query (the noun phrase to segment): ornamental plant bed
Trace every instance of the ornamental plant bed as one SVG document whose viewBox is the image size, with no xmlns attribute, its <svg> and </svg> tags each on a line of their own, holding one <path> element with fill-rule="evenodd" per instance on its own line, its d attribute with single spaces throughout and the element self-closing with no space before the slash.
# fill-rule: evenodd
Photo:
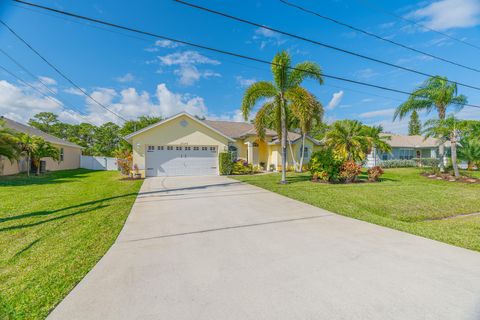
<svg viewBox="0 0 480 320">
<path fill-rule="evenodd" d="M 473 183 L 480 183 L 480 179 L 475 178 L 466 176 L 462 176 L 458 178 L 451 174 L 447 173 L 431 174 L 433 173 L 422 173 L 421 175 L 429 179 L 436 180 L 443 180 L 451 182 Z"/>
</svg>

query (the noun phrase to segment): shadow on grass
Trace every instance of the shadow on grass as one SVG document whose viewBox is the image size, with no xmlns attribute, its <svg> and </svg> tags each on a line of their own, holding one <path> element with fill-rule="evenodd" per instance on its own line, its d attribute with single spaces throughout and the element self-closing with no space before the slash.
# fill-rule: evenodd
<svg viewBox="0 0 480 320">
<path fill-rule="evenodd" d="M 104 208 L 110 206 L 108 205 L 101 205 L 90 208 L 67 214 L 49 219 L 27 224 L 16 225 L 3 228 L 0 228 L 0 232 L 4 232 L 14 230 L 22 229 L 32 227 L 59 220 L 75 216 L 81 214 L 93 211 Z"/>
<path fill-rule="evenodd" d="M 130 193 L 101 199 L 87 202 L 58 209 L 52 210 L 45 210 L 27 213 L 19 215 L 2 218 L 0 218 L 0 223 L 21 219 L 33 217 L 45 216 L 67 210 L 84 207 L 111 200 L 131 196 L 136 196 L 138 193 Z M 2 230 L 4 229 L 0 229 L 0 231 Z"/>
<path fill-rule="evenodd" d="M 25 173 L 9 176 L 4 176 L 0 177 L 0 188 L 3 186 L 23 186 L 36 185 L 51 184 L 71 182 L 85 177 L 85 175 L 96 171 L 84 169 L 76 169 L 72 170 L 53 171 L 37 176 L 31 174 L 29 178 Z"/>
</svg>

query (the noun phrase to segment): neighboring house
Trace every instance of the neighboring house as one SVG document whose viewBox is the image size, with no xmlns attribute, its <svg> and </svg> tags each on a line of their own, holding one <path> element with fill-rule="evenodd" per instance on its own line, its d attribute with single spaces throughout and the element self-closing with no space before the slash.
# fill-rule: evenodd
<svg viewBox="0 0 480 320">
<path fill-rule="evenodd" d="M 366 166 L 371 167 L 378 165 L 383 161 L 388 160 L 407 160 L 425 158 L 439 158 L 439 150 L 440 140 L 435 138 L 428 138 L 418 135 L 406 136 L 408 135 L 382 134 L 385 136 L 389 136 L 391 140 L 385 140 L 392 147 L 392 151 L 388 153 L 379 152 L 375 150 L 368 155 Z M 445 151 L 447 154 L 450 147 L 449 142 L 445 142 Z"/>
<path fill-rule="evenodd" d="M 36 128 L 25 125 L 2 116 L 0 119 L 5 122 L 5 126 L 17 132 L 21 132 L 41 137 L 56 147 L 60 150 L 60 161 L 57 161 L 50 158 L 43 158 L 45 169 L 49 171 L 75 169 L 80 167 L 80 158 L 82 151 L 82 147 L 76 144 L 69 142 L 46 133 Z M 27 170 L 27 162 L 25 158 L 22 158 L 17 161 L 11 162 L 7 159 L 0 156 L 0 175 L 10 175 L 19 173 Z"/>
<path fill-rule="evenodd" d="M 249 123 L 224 121 L 200 120 L 187 113 L 183 112 L 126 136 L 125 140 L 132 144 L 133 150 L 133 164 L 140 172 L 144 176 L 204 175 L 218 175 L 218 156 L 220 152 L 232 152 L 237 159 L 242 159 L 256 166 L 261 166 L 267 170 L 277 170 L 281 168 L 281 146 L 275 131 L 267 130 L 264 142 L 259 138 L 253 125 Z M 292 145 L 288 149 L 287 167 L 293 165 L 292 152 L 296 160 L 300 159 L 301 135 L 290 131 L 288 135 Z M 307 136 L 305 144 L 305 163 L 307 163 L 314 148 L 319 142 Z"/>
</svg>

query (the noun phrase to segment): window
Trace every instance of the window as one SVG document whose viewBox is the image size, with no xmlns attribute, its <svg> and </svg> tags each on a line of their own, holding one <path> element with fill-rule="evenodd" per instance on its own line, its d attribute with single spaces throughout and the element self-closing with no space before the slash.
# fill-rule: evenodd
<svg viewBox="0 0 480 320">
<path fill-rule="evenodd" d="M 190 151 L 191 149 L 191 147 L 185 147 L 186 152 L 187 151 Z"/>
<path fill-rule="evenodd" d="M 309 151 L 308 147 L 304 147 L 304 158 L 309 158 Z"/>
<path fill-rule="evenodd" d="M 64 161 L 64 148 L 60 148 L 60 161 Z"/>
<path fill-rule="evenodd" d="M 414 150 L 412 149 L 399 149 L 399 156 L 400 160 L 409 160 L 414 158 Z"/>
<path fill-rule="evenodd" d="M 155 150 L 155 146 L 148 146 L 147 148 L 147 152 L 153 152 Z"/>
<path fill-rule="evenodd" d="M 167 146 L 167 150 L 173 150 L 173 146 Z"/>
<path fill-rule="evenodd" d="M 199 147 L 193 147 L 194 152 L 195 151 L 198 151 L 199 149 Z"/>
<path fill-rule="evenodd" d="M 381 155 L 382 160 L 386 161 L 387 159 L 388 161 L 388 154 L 386 153 L 382 153 L 382 157 Z"/>
<path fill-rule="evenodd" d="M 157 150 L 164 150 L 164 147 L 162 146 L 157 146 Z"/>
<path fill-rule="evenodd" d="M 177 146 L 176 149 L 177 151 L 181 151 L 182 149 L 182 147 L 181 146 Z"/>
<path fill-rule="evenodd" d="M 236 161 L 238 156 L 238 148 L 232 145 L 229 145 L 228 148 L 228 150 L 231 155 L 232 161 Z"/>
<path fill-rule="evenodd" d="M 202 151 L 207 151 L 208 149 L 208 148 L 204 146 L 203 148 L 202 146 Z"/>
<path fill-rule="evenodd" d="M 210 147 L 210 151 L 216 151 L 216 147 Z"/>
</svg>

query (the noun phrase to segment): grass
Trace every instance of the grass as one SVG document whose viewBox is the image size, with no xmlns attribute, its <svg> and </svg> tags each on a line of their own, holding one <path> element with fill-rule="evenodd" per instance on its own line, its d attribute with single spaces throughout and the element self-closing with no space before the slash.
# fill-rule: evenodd
<svg viewBox="0 0 480 320">
<path fill-rule="evenodd" d="M 97 262 L 114 242 L 124 223 L 141 185 L 141 181 L 122 181 L 118 172 L 98 171 L 78 170 L 52 172 L 44 176 L 27 178 L 23 175 L 0 178 L 0 319 L 43 319 L 73 288 Z"/>
<path fill-rule="evenodd" d="M 480 215 L 466 216 L 460 215 L 480 212 L 480 184 L 471 184 L 434 180 L 421 176 L 419 169 L 407 168 L 403 169 L 386 169 L 382 181 L 378 183 L 333 184 L 314 183 L 310 181 L 310 175 L 290 173 L 288 177 L 289 185 L 279 185 L 280 176 L 276 174 L 243 176 L 234 176 L 234 178 L 286 196 L 343 215 L 414 234 L 470 249 L 480 251 Z"/>
</svg>

